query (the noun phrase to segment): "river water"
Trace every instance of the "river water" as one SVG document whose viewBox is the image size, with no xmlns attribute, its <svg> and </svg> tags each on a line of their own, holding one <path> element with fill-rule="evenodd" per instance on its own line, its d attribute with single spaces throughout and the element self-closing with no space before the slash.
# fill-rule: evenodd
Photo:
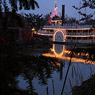
<svg viewBox="0 0 95 95">
<path fill-rule="evenodd" d="M 29 69 L 25 71 L 28 72 L 29 77 L 27 79 L 26 76 L 24 74 L 20 74 L 18 78 L 17 78 L 19 81 L 18 86 L 19 84 L 19 88 L 24 89 L 30 89 L 30 92 L 35 92 L 39 95 L 61 95 L 62 89 L 64 85 L 63 95 L 72 95 L 72 89 L 74 86 L 78 86 L 81 85 L 82 82 L 86 80 L 92 76 L 92 74 L 95 74 L 95 54 L 92 49 L 84 48 L 78 48 L 75 46 L 68 46 L 57 44 L 53 44 L 53 45 L 49 50 L 41 49 L 36 49 L 29 51 L 28 52 L 32 59 L 32 55 L 35 56 L 36 59 L 33 64 L 35 65 L 28 65 L 30 66 L 26 68 Z M 65 77 L 66 78 L 65 85 L 64 83 Z M 66 76 L 67 73 L 67 78 Z M 32 94 L 35 95 L 37 94 Z M 67 70 L 68 68 L 68 72 Z"/>
</svg>

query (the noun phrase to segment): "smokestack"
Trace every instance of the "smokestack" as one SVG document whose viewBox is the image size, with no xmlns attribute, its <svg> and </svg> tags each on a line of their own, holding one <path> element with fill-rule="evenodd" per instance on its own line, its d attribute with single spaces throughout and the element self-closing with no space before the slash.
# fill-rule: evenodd
<svg viewBox="0 0 95 95">
<path fill-rule="evenodd" d="M 65 5 L 62 5 L 62 25 L 63 25 L 65 18 Z"/>
</svg>

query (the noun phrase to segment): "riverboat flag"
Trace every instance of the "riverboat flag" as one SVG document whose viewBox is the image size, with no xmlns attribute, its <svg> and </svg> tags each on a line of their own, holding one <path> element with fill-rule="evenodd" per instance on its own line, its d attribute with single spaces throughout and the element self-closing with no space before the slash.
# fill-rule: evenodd
<svg viewBox="0 0 95 95">
<path fill-rule="evenodd" d="M 51 21 L 54 16 L 57 16 L 57 7 L 55 7 L 54 12 L 54 14 L 51 14 L 50 18 L 48 22 L 49 22 L 50 25 L 51 23 Z"/>
</svg>

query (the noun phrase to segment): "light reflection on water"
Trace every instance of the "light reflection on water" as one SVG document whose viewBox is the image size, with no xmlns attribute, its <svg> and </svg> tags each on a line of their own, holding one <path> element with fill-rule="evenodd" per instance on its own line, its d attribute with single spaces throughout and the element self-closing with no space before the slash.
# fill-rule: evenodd
<svg viewBox="0 0 95 95">
<path fill-rule="evenodd" d="M 71 92 L 71 88 L 74 86 L 82 84 L 81 83 L 81 82 L 87 79 L 93 74 L 95 74 L 95 61 L 92 61 L 89 56 L 89 53 L 87 52 L 80 52 L 76 51 L 78 52 L 73 51 L 72 59 L 71 56 L 72 51 L 67 49 L 66 48 L 65 46 L 61 45 L 56 44 L 58 45 L 53 45 L 53 49 L 52 47 L 48 53 L 43 53 L 42 55 L 46 57 L 56 58 L 57 59 L 64 63 L 62 64 L 65 66 L 61 66 L 61 64 L 60 63 L 55 65 L 55 68 L 57 68 L 57 69 L 53 69 L 52 67 L 52 71 L 53 71 L 50 78 L 47 78 L 47 85 L 45 85 L 39 84 L 40 79 L 37 77 L 32 80 L 34 88 L 35 88 L 35 92 L 39 93 L 37 94 L 40 95 L 45 95 L 47 94 L 46 89 L 48 86 L 48 91 L 49 95 L 53 95 L 53 88 L 52 79 L 54 82 L 54 87 L 55 95 L 60 95 L 61 93 L 61 92 L 63 85 L 64 81 L 68 66 L 69 61 L 71 60 L 71 64 L 67 78 L 65 87 L 64 91 L 64 95 L 68 94 L 70 92 Z M 71 93 L 70 93 L 69 95 L 71 95 Z M 52 66 L 54 67 L 54 65 Z"/>
</svg>

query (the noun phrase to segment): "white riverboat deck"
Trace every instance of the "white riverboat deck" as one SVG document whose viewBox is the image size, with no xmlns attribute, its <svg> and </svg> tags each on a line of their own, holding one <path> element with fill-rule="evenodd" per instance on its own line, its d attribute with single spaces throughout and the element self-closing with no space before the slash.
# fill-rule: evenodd
<svg viewBox="0 0 95 95">
<path fill-rule="evenodd" d="M 84 25 L 70 24 L 66 24 L 60 25 L 56 24 L 53 24 L 49 25 L 45 25 L 42 30 L 39 30 L 38 35 L 41 35 L 48 36 L 51 41 L 53 41 L 54 41 L 53 39 L 55 38 L 53 37 L 56 37 L 55 40 L 56 39 L 58 38 L 57 37 L 58 36 L 59 39 L 59 37 L 59 35 L 61 39 L 62 38 L 64 38 L 65 42 L 66 42 L 71 43 L 78 43 L 76 42 L 81 43 L 87 44 L 85 43 L 89 44 L 87 43 L 93 44 L 94 43 L 95 45 L 95 27 L 94 27 L 91 25 Z M 61 41 L 58 40 L 59 43 L 60 42 L 64 42 L 62 39 L 62 41 L 60 40 Z M 60 35 L 57 33 L 58 32 L 63 34 L 61 35 Z M 58 35 L 55 36 L 54 35 L 57 34 L 58 34 Z M 56 42 L 57 41 L 57 40 L 56 40 L 55 41 Z M 62 37 L 61 36 L 64 36 Z"/>
<path fill-rule="evenodd" d="M 49 28 L 54 29 L 85 29 L 92 28 L 92 25 L 82 25 L 70 24 L 65 24 L 61 25 L 46 25 L 42 28 L 45 29 L 51 29 Z"/>
</svg>

